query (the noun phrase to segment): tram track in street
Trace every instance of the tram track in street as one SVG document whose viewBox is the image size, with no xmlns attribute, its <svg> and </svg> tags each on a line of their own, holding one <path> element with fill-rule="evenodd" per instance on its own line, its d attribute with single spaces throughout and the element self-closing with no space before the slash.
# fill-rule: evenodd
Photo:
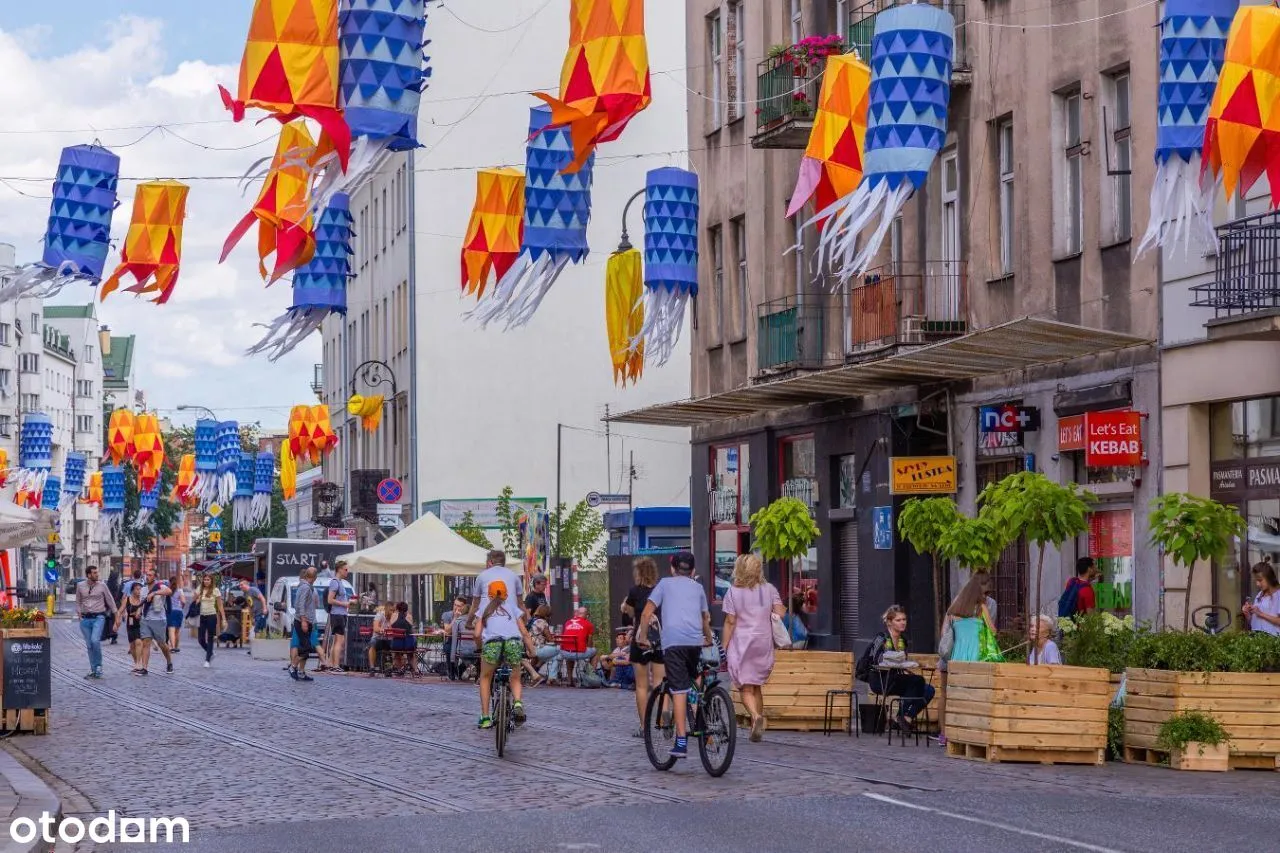
<svg viewBox="0 0 1280 853">
<path fill-rule="evenodd" d="M 228 744 L 280 759 L 383 791 L 387 795 L 419 805 L 428 805 L 447 812 L 460 813 L 474 811 L 473 806 L 407 789 L 402 785 L 392 784 L 371 775 L 326 761 L 288 751 L 263 740 L 258 740 L 239 731 L 222 729 L 208 723 L 179 714 L 164 706 L 136 699 L 107 687 L 86 681 L 67 670 L 54 667 L 53 676 L 71 688 L 155 719 L 160 719 L 179 727 L 214 739 L 224 745 Z"/>
</svg>

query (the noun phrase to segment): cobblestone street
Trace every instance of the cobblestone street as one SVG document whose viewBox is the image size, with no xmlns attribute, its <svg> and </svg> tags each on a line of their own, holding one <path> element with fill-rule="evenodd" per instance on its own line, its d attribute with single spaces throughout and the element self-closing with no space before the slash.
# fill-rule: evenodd
<svg viewBox="0 0 1280 853">
<path fill-rule="evenodd" d="M 515 734 L 506 758 L 496 758 L 490 734 L 475 730 L 475 687 L 427 680 L 424 684 L 351 676 L 319 676 L 311 685 L 290 682 L 278 663 L 253 662 L 243 650 L 220 650 L 208 671 L 192 641 L 176 657 L 177 673 L 131 677 L 124 646 L 107 647 L 106 681 L 83 680 L 83 652 L 69 621 L 54 626 L 54 721 L 50 737 L 15 737 L 8 746 L 76 793 L 94 813 L 187 817 L 199 849 L 338 850 L 389 830 L 406 839 L 399 849 L 444 850 L 434 839 L 454 834 L 478 843 L 474 812 L 500 832 L 502 824 L 541 826 L 541 848 L 496 834 L 483 849 L 570 849 L 563 844 L 595 844 L 582 849 L 630 849 L 628 821 L 656 827 L 661 815 L 689 814 L 688 825 L 731 848 L 757 831 L 801 850 L 902 849 L 905 838 L 942 839 L 942 849 L 967 849 L 970 836 L 987 850 L 1071 849 L 1202 850 L 1207 837 L 1226 844 L 1257 804 L 1280 796 L 1280 774 L 1241 772 L 1211 776 L 1113 764 L 1105 768 L 983 764 L 946 758 L 938 747 L 887 745 L 883 739 L 772 732 L 761 745 L 741 739 L 732 770 L 720 780 L 706 777 L 695 758 L 665 775 L 651 769 L 634 729 L 633 693 L 534 689 L 528 697 L 530 723 Z"/>
</svg>

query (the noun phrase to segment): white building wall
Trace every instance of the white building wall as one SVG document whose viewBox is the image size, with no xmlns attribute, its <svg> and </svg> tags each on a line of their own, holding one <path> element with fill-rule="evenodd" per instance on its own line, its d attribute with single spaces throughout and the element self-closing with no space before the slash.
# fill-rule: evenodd
<svg viewBox="0 0 1280 853">
<path fill-rule="evenodd" d="M 14 326 L 20 305 L 14 302 L 0 302 L 0 447 L 6 451 L 12 465 L 16 464 L 18 452 L 18 426 L 19 404 L 18 388 L 19 348 Z M 12 267 L 16 257 L 14 246 L 0 243 L 0 267 Z"/>
<path fill-rule="evenodd" d="M 558 422 L 573 428 L 563 432 L 562 500 L 571 505 L 591 491 L 626 491 L 626 465 L 632 451 L 641 476 L 634 488 L 636 504 L 687 504 L 689 497 L 690 462 L 687 430 L 623 426 L 606 448 L 601 421 L 606 405 L 618 411 L 690 396 L 689 330 L 676 356 L 661 370 L 650 366 L 637 387 L 623 391 L 614 387 L 605 327 L 604 290 L 605 262 L 618 243 L 623 205 L 644 183 L 648 169 L 686 163 L 685 31 L 679 15 L 664 18 L 666 2 L 648 3 L 648 41 L 654 102 L 630 124 L 620 140 L 600 146 L 596 165 L 589 256 L 583 265 L 567 269 L 526 328 L 505 333 L 497 325 L 483 331 L 461 316 L 474 303 L 460 299 L 459 256 L 475 195 L 475 171 L 484 166 L 523 165 L 532 87 L 556 93 L 568 35 L 569 0 L 513 0 L 501 4 L 480 0 L 459 0 L 449 5 L 457 16 L 435 13 L 430 20 L 433 79 L 423 103 L 420 135 L 426 148 L 416 154 L 416 389 L 419 502 L 440 498 L 491 497 L 510 484 L 518 495 L 556 497 Z M 644 233 L 638 204 L 629 222 L 633 241 Z"/>
</svg>

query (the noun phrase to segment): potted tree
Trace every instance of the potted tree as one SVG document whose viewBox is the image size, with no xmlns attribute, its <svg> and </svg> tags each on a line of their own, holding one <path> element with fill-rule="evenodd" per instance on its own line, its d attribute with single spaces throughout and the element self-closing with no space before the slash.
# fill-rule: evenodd
<svg viewBox="0 0 1280 853">
<path fill-rule="evenodd" d="M 1161 549 L 1172 562 L 1186 569 L 1187 574 L 1183 626 L 1184 630 L 1190 630 L 1191 594 L 1196 564 L 1200 561 L 1219 559 L 1228 553 L 1234 540 L 1245 533 L 1247 526 L 1243 518 L 1233 509 L 1213 500 L 1185 493 L 1174 492 L 1162 495 L 1152 500 L 1149 521 L 1152 544 Z"/>
<path fill-rule="evenodd" d="M 773 671 L 763 690 L 766 714 L 772 729 L 808 731 L 821 729 L 823 722 L 823 711 L 827 690 L 849 690 L 853 683 L 853 657 L 847 653 L 782 649 L 777 652 Z M 781 498 L 758 510 L 751 518 L 754 547 L 765 560 L 793 563 L 807 554 L 820 532 L 807 506 L 796 498 Z M 848 725 L 848 708 L 836 710 L 838 725 Z M 738 713 L 745 716 L 745 710 L 739 703 Z M 735 703 L 740 701 L 734 691 Z"/>
<path fill-rule="evenodd" d="M 1194 711 L 1172 715 L 1161 725 L 1157 742 L 1169 755 L 1170 767 L 1179 770 L 1226 772 L 1229 768 L 1228 735 L 1222 725 L 1213 717 L 1202 712 Z"/>
<path fill-rule="evenodd" d="M 1044 561 L 1047 546 L 1059 547 L 1087 530 L 1087 511 L 1096 498 L 1091 493 L 1085 492 L 1076 484 L 1062 485 L 1037 472 L 1018 472 L 986 487 L 979 497 L 979 503 L 997 525 L 1009 532 L 1009 542 L 1023 536 L 1038 548 L 1035 594 L 1040 603 L 1032 609 L 1038 611 L 1046 602 L 1042 584 Z M 1030 591 L 1024 588 L 1024 600 L 1031 602 Z"/>
<path fill-rule="evenodd" d="M 920 555 L 927 555 L 931 558 L 934 592 L 934 612 L 936 625 L 942 625 L 948 602 L 947 592 L 943 574 L 945 563 L 940 554 L 943 533 L 960 521 L 961 515 L 955 501 L 949 497 L 936 497 L 926 499 L 914 498 L 907 500 L 900 509 L 898 525 L 900 534 Z"/>
</svg>

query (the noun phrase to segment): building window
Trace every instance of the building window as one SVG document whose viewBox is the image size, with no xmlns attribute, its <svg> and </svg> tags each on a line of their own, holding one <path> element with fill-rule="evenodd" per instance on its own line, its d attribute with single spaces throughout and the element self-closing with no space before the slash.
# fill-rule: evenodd
<svg viewBox="0 0 1280 853">
<path fill-rule="evenodd" d="M 83 360 L 85 364 L 93 364 L 94 348 L 92 345 L 85 345 L 84 350 L 84 355 Z"/>
<path fill-rule="evenodd" d="M 749 477 L 750 471 L 750 449 L 748 444 L 734 444 L 712 447 L 708 482 L 711 527 L 710 539 L 714 569 L 714 598 L 719 601 L 730 587 L 734 563 L 740 554 L 750 553 L 751 538 L 748 520 L 751 514 Z"/>
<path fill-rule="evenodd" d="M 76 415 L 76 431 L 82 433 L 94 433 L 93 417 L 90 415 Z"/>
<path fill-rule="evenodd" d="M 715 328 L 715 343 L 719 344 L 724 342 L 725 326 L 724 260 L 723 231 L 718 225 L 710 230 L 710 239 L 712 263 L 713 296 L 715 304 L 716 317 Z"/>
<path fill-rule="evenodd" d="M 803 37 L 803 7 L 802 0 L 790 0 L 791 42 L 793 45 L 799 43 Z"/>
<path fill-rule="evenodd" d="M 1112 148 L 1111 171 L 1115 173 L 1111 176 L 1113 233 L 1114 241 L 1119 242 L 1131 238 L 1131 164 L 1132 158 L 1130 94 L 1130 77 L 1127 70 L 1110 77 L 1111 111 L 1109 119 Z"/>
<path fill-rule="evenodd" d="M 0 323 L 0 345 L 6 346 L 10 346 L 10 336 L 11 326 L 7 323 Z"/>
<path fill-rule="evenodd" d="M 1010 118 L 997 123 L 997 136 L 999 167 L 999 226 L 1000 248 L 1000 271 L 1004 276 L 1013 273 L 1015 224 L 1014 215 L 1014 169 L 1013 124 Z"/>
<path fill-rule="evenodd" d="M 795 277 L 795 292 L 797 296 L 803 293 L 805 281 L 805 272 L 804 231 L 804 216 L 796 215 L 793 219 L 793 246 L 797 247 L 793 253 L 794 259 L 793 269 Z"/>
<path fill-rule="evenodd" d="M 903 274 L 903 219 L 902 214 L 898 214 L 891 223 L 890 236 L 890 274 L 895 275 Z"/>
<path fill-rule="evenodd" d="M 13 375 L 11 369 L 0 369 L 0 396 L 7 397 L 12 390 Z"/>
<path fill-rule="evenodd" d="M 387 232 L 390 230 L 387 224 L 387 213 L 388 209 L 387 200 L 387 191 L 384 187 L 382 191 L 382 205 L 383 217 L 380 240 L 381 242 L 381 249 L 384 253 L 387 248 Z"/>
<path fill-rule="evenodd" d="M 852 47 L 851 32 L 851 19 L 849 5 L 849 0 L 837 0 L 835 17 L 836 27 L 836 32 L 841 38 L 846 40 L 846 44 Z"/>
<path fill-rule="evenodd" d="M 0 436 L 8 437 L 12 437 L 12 429 L 13 423 L 12 416 L 8 414 L 0 414 Z"/>
<path fill-rule="evenodd" d="M 21 395 L 20 404 L 22 412 L 26 413 L 39 411 L 40 407 L 40 398 L 38 394 L 25 393 Z"/>
<path fill-rule="evenodd" d="M 747 336 L 750 298 L 748 271 L 746 221 L 745 217 L 738 217 L 732 221 L 732 226 L 735 256 L 736 260 L 736 288 L 738 307 L 738 334 L 742 337 Z"/>
<path fill-rule="evenodd" d="M 33 313 L 31 316 L 31 325 L 29 331 L 36 334 L 40 329 L 40 314 Z"/>
<path fill-rule="evenodd" d="M 711 121 L 710 130 L 716 130 L 722 125 L 723 61 L 723 35 L 721 18 L 718 12 L 707 18 L 709 69 L 709 89 L 708 96 Z"/>
<path fill-rule="evenodd" d="M 1079 91 L 1060 96 L 1061 113 L 1063 133 L 1064 184 L 1062 198 L 1064 222 L 1061 230 L 1064 256 L 1081 253 L 1083 246 L 1083 158 L 1081 100 Z"/>
<path fill-rule="evenodd" d="M 26 353 L 19 354 L 19 372 L 29 374 L 39 374 L 39 358 L 38 354 Z"/>
<path fill-rule="evenodd" d="M 84 397 L 93 397 L 93 383 L 89 380 L 77 380 L 76 387 L 77 396 Z"/>
<path fill-rule="evenodd" d="M 781 438 L 778 444 L 780 493 L 782 497 L 792 497 L 798 499 L 812 510 L 818 504 L 818 492 L 815 439 L 812 434 Z M 784 601 L 800 594 L 806 612 L 812 614 L 815 610 L 818 599 L 817 576 L 817 550 L 814 546 L 804 557 L 784 562 L 783 590 Z"/>
<path fill-rule="evenodd" d="M 732 53 L 728 79 L 729 120 L 733 121 L 744 118 L 746 111 L 746 79 L 745 4 L 742 0 L 737 0 L 729 5 L 729 37 Z"/>
</svg>

